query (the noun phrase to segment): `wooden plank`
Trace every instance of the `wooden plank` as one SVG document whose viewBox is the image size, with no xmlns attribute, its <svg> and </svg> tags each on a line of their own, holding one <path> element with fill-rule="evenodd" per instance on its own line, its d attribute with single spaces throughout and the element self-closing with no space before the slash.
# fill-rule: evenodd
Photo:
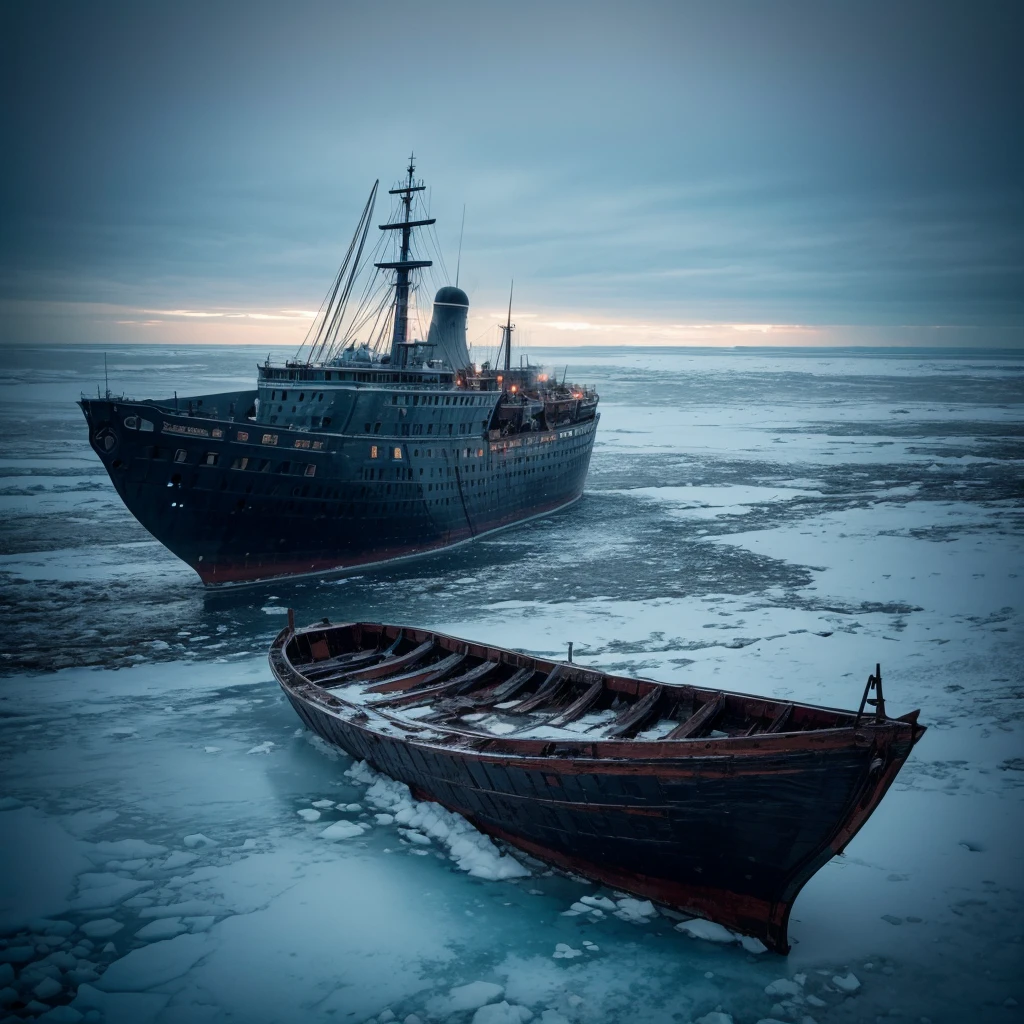
<svg viewBox="0 0 1024 1024">
<path fill-rule="evenodd" d="M 521 701 L 517 705 L 505 710 L 510 714 L 519 714 L 529 712 L 553 699 L 563 684 L 562 674 L 564 668 L 560 665 L 556 665 L 547 676 L 535 694 Z"/>
<path fill-rule="evenodd" d="M 388 658 L 370 667 L 342 673 L 323 679 L 317 680 L 318 685 L 325 685 L 336 686 L 346 682 L 377 679 L 390 675 L 399 669 L 406 667 L 411 667 L 424 658 L 433 650 L 435 645 L 431 639 L 421 644 L 413 650 L 395 658 Z"/>
<path fill-rule="evenodd" d="M 378 661 L 393 654 L 402 639 L 401 631 L 398 636 L 385 650 L 359 650 L 339 655 L 325 661 L 316 663 L 310 666 L 304 666 L 303 673 L 311 682 L 335 673 L 342 668 L 349 669 L 370 662 Z"/>
<path fill-rule="evenodd" d="M 496 662 L 484 662 L 465 673 L 441 683 L 417 689 L 413 692 L 404 692 L 398 695 L 372 702 L 369 706 L 376 708 L 395 707 L 428 703 L 436 697 L 461 694 L 498 667 Z"/>
<path fill-rule="evenodd" d="M 771 722 L 765 730 L 766 733 L 776 733 L 784 731 L 785 727 L 789 721 L 793 711 L 793 704 L 790 703 L 785 705 L 776 713 Z"/>
<path fill-rule="evenodd" d="M 445 677 L 465 660 L 466 655 L 459 653 L 454 653 L 442 660 L 423 667 L 415 671 L 388 678 L 384 680 L 366 688 L 364 692 L 373 694 L 382 693 L 390 693 L 398 691 L 408 691 L 414 687 L 437 682 Z"/>
<path fill-rule="evenodd" d="M 601 734 L 609 738 L 619 737 L 638 729 L 653 712 L 656 705 L 664 692 L 665 687 L 658 685 L 653 688 L 642 698 L 634 703 L 620 714 L 610 728 Z"/>
<path fill-rule="evenodd" d="M 517 671 L 491 693 L 485 696 L 478 697 L 475 702 L 482 707 L 505 702 L 513 698 L 525 687 L 536 672 L 536 668 L 528 667 Z"/>
<path fill-rule="evenodd" d="M 562 713 L 548 722 L 550 726 L 561 727 L 583 716 L 597 701 L 604 691 L 604 678 L 600 677 L 575 701 Z"/>
<path fill-rule="evenodd" d="M 717 715 L 725 708 L 726 700 L 724 693 L 719 693 L 709 700 L 692 716 L 665 736 L 664 740 L 679 740 L 693 737 L 702 729 L 709 726 Z"/>
</svg>

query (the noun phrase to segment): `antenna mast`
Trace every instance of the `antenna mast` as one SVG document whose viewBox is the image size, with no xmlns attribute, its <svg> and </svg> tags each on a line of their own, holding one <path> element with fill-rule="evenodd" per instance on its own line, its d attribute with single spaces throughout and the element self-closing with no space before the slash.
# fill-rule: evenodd
<svg viewBox="0 0 1024 1024">
<path fill-rule="evenodd" d="M 461 262 L 461 253 L 463 241 L 466 209 L 466 205 L 464 204 L 462 216 L 462 221 L 460 231 L 460 237 L 458 253 L 457 268 L 455 286 L 458 287 L 459 281 Z"/>
<path fill-rule="evenodd" d="M 388 191 L 390 195 L 401 195 L 402 220 L 378 226 L 382 230 L 402 230 L 399 261 L 375 263 L 377 269 L 392 269 L 396 271 L 395 287 L 394 322 L 392 340 L 392 352 L 400 351 L 395 346 L 407 344 L 410 277 L 411 270 L 432 266 L 432 261 L 411 259 L 410 241 L 412 228 L 435 224 L 436 218 L 429 218 L 416 221 L 411 220 L 412 193 L 425 190 L 423 182 L 415 183 L 413 175 L 415 170 L 414 155 L 410 154 L 406 184 Z M 402 366 L 405 361 L 404 352 L 400 358 Z"/>
<path fill-rule="evenodd" d="M 507 320 L 506 325 L 501 325 L 502 337 L 502 341 L 499 347 L 499 351 L 504 347 L 504 377 L 503 384 L 504 388 L 508 388 L 508 377 L 511 367 L 511 335 L 516 326 L 511 323 L 511 318 L 512 298 L 514 286 L 514 278 L 510 286 L 510 295 Z"/>
</svg>

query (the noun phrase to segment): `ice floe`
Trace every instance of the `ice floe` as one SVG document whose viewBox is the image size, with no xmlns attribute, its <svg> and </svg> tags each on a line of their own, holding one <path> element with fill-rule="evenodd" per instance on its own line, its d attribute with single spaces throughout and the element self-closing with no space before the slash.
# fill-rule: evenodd
<svg viewBox="0 0 1024 1024">
<path fill-rule="evenodd" d="M 340 820 L 331 824 L 320 832 L 321 837 L 330 840 L 343 840 L 355 838 L 363 834 L 367 827 L 361 823 L 344 820 Z"/>
<path fill-rule="evenodd" d="M 833 985 L 842 992 L 849 994 L 856 992 L 862 985 L 859 980 L 851 971 L 844 975 L 834 975 L 831 980 Z"/>
<path fill-rule="evenodd" d="M 477 1010 L 472 1019 L 472 1024 L 525 1024 L 533 1018 L 533 1012 L 524 1006 L 513 1005 L 503 1001 L 486 1005 Z"/>
<path fill-rule="evenodd" d="M 445 996 L 435 996 L 428 1000 L 425 1007 L 427 1013 L 432 1017 L 442 1018 L 454 1013 L 477 1009 L 482 1006 L 500 999 L 504 993 L 504 987 L 496 983 L 479 980 L 467 984 L 451 988 Z"/>
</svg>

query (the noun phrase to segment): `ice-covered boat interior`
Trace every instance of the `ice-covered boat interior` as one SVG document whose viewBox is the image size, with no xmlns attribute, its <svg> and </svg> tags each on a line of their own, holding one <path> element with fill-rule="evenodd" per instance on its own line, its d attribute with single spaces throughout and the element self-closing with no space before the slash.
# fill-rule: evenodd
<svg viewBox="0 0 1024 1024">
<path fill-rule="evenodd" d="M 635 741 L 641 742 L 724 739 L 853 727 L 864 713 L 850 712 L 684 685 L 672 685 L 617 676 L 569 662 L 554 662 L 416 629 L 361 623 L 297 632 L 286 644 L 283 655 L 303 680 L 347 705 L 374 711 L 399 722 L 433 726 L 449 733 L 513 740 Z"/>
</svg>

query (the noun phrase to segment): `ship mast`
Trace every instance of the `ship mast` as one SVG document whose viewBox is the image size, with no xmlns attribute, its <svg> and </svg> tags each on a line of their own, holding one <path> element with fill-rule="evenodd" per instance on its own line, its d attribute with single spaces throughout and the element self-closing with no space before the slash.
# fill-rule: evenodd
<svg viewBox="0 0 1024 1024">
<path fill-rule="evenodd" d="M 408 343 L 408 313 L 411 270 L 432 266 L 432 261 L 411 259 L 410 241 L 412 228 L 435 224 L 436 218 L 411 221 L 412 193 L 425 190 L 425 185 L 414 181 L 414 155 L 411 153 L 405 185 L 389 190 L 389 194 L 401 196 L 402 218 L 396 222 L 379 225 L 380 230 L 402 230 L 399 261 L 375 263 L 380 270 L 396 270 L 393 330 L 391 348 L 393 356 L 399 355 L 400 366 L 405 364 L 405 350 L 399 347 Z"/>
<path fill-rule="evenodd" d="M 511 314 L 514 283 L 514 279 L 510 286 L 510 295 L 507 321 L 506 325 L 499 325 L 502 333 L 502 340 L 499 346 L 499 355 L 504 349 L 504 366 L 503 389 L 507 389 L 509 385 L 509 376 L 511 368 L 511 335 L 516 326 L 511 323 Z"/>
</svg>

